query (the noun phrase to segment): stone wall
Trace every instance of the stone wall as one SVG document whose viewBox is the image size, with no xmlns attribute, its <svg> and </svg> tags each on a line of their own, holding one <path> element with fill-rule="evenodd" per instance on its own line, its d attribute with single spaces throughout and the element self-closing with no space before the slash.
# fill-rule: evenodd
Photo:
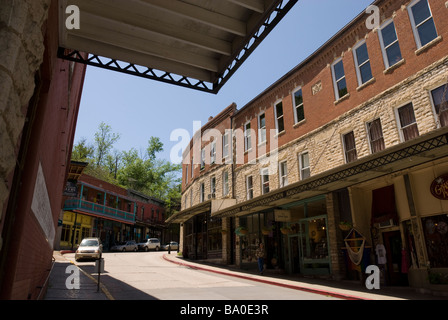
<svg viewBox="0 0 448 320">
<path fill-rule="evenodd" d="M 35 86 L 35 75 L 43 61 L 44 49 L 44 35 L 45 25 L 51 0 L 26 0 L 16 1 L 0 0 L 0 7 L 0 119 L 0 226 L 2 226 L 2 214 L 6 209 L 7 201 L 12 183 L 14 170 L 19 150 L 21 137 L 29 102 L 34 92 Z"/>
</svg>

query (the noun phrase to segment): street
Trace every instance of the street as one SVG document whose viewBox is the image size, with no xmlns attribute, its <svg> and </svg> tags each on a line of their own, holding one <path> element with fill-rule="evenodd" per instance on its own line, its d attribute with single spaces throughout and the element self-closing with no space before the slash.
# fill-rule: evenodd
<svg viewBox="0 0 448 320">
<path fill-rule="evenodd" d="M 189 268 L 163 259 L 167 252 L 152 252 L 109 252 L 103 253 L 105 268 L 104 273 L 100 273 L 100 282 L 104 285 L 115 300 L 254 300 L 333 300 L 337 298 L 319 294 L 297 290 L 210 272 Z M 74 262 L 74 254 L 66 254 L 65 257 L 77 265 L 84 271 L 96 278 L 95 262 Z M 175 252 L 171 252 L 171 257 L 175 255 Z"/>
</svg>

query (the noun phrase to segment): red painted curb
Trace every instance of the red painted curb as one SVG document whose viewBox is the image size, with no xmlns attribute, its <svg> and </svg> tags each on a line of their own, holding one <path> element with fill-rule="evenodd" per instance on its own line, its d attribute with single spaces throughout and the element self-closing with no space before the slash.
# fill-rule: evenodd
<svg viewBox="0 0 448 320">
<path fill-rule="evenodd" d="M 179 265 L 188 267 L 193 269 L 211 272 L 228 276 L 231 276 L 247 280 L 255 281 L 267 284 L 274 285 L 291 289 L 303 291 L 311 293 L 319 294 L 347 300 L 372 300 L 368 299 L 350 295 L 343 294 L 327 291 L 315 289 L 307 288 L 301 286 L 285 284 L 263 279 L 249 277 L 247 276 L 229 273 L 222 271 L 213 270 L 206 268 L 168 259 L 165 254 L 163 257 L 165 260 Z"/>
</svg>

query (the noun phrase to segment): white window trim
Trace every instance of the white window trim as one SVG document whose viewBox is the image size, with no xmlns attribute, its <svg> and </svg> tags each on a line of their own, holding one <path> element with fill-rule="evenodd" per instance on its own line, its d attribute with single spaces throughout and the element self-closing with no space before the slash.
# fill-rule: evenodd
<svg viewBox="0 0 448 320">
<path fill-rule="evenodd" d="M 398 132 L 399 132 L 400 140 L 401 142 L 405 142 L 404 136 L 403 133 L 403 129 L 407 127 L 401 127 L 401 123 L 398 110 L 403 107 L 409 104 L 411 104 L 414 112 L 414 115 L 416 118 L 414 104 L 412 101 L 408 101 L 408 102 L 401 104 L 398 106 L 394 108 L 394 112 L 396 120 Z M 417 119 L 415 119 L 415 124 L 417 124 L 417 130 L 418 128 Z"/>
<path fill-rule="evenodd" d="M 394 21 L 393 19 L 389 19 L 383 23 L 379 28 L 378 30 L 378 34 L 381 50 L 383 55 L 383 59 L 385 66 L 386 70 L 393 66 L 389 65 L 386 49 L 388 49 L 384 47 L 384 43 L 382 35 L 382 30 L 390 24 L 395 22 Z M 397 42 L 399 43 L 398 35 L 397 33 L 395 24 L 394 23 L 394 27 L 397 39 L 392 43 L 387 47 L 389 47 L 396 43 Z M 400 46 L 400 50 L 401 52 L 401 48 Z M 395 63 L 398 64 L 399 62 Z"/>
<path fill-rule="evenodd" d="M 205 148 L 202 148 L 201 151 L 201 159 L 200 170 L 204 170 L 205 168 L 206 157 L 205 154 L 206 154 L 205 152 Z"/>
<path fill-rule="evenodd" d="M 226 130 L 223 136 L 222 146 L 223 148 L 222 152 L 223 158 L 228 158 L 230 155 L 230 133 Z M 225 144 L 225 140 L 227 136 L 227 144 Z"/>
<path fill-rule="evenodd" d="M 356 145 L 356 141 L 355 132 L 354 130 L 347 130 L 349 131 L 341 132 L 341 141 L 343 149 L 343 155 L 345 163 L 349 163 L 347 159 L 346 152 L 346 151 L 345 138 L 344 140 L 345 135 L 349 134 L 349 133 L 353 132 L 355 139 L 355 151 L 357 151 Z"/>
<path fill-rule="evenodd" d="M 227 196 L 228 195 L 230 191 L 229 184 L 229 178 L 228 171 L 224 171 L 222 174 L 223 188 L 223 197 Z M 227 180 L 226 178 L 227 176 Z"/>
<path fill-rule="evenodd" d="M 303 97 L 303 91 L 301 86 L 298 86 L 292 93 L 292 101 L 294 117 L 294 124 L 296 124 L 305 120 L 305 118 L 299 121 L 297 118 L 297 107 L 299 107 L 295 105 L 295 93 L 299 91 L 300 90 L 302 90 L 302 104 L 298 106 L 304 106 Z"/>
<path fill-rule="evenodd" d="M 359 65 L 358 58 L 356 52 L 356 50 L 364 44 L 366 44 L 366 40 L 362 40 L 355 45 L 352 50 L 354 59 L 356 72 L 358 81 L 358 86 L 360 86 L 366 83 L 372 79 L 373 78 L 373 74 L 372 73 L 372 78 L 363 83 L 362 81 L 362 77 L 360 68 L 364 65 L 370 62 L 370 58 L 366 61 L 361 65 Z M 367 49 L 367 53 L 368 55 L 368 51 Z"/>
<path fill-rule="evenodd" d="M 247 121 L 244 125 L 244 151 L 250 151 L 252 147 L 252 141 L 251 128 L 247 129 L 247 125 L 249 125 L 251 124 L 250 121 Z M 248 147 L 248 141 L 250 141 L 250 147 Z M 249 136 L 248 138 L 248 134 L 249 132 Z"/>
<path fill-rule="evenodd" d="M 189 175 L 189 166 L 190 165 L 186 164 L 186 168 L 185 181 L 185 185 L 189 184 L 188 183 Z"/>
<path fill-rule="evenodd" d="M 216 147 L 216 141 L 214 141 L 210 143 L 210 164 L 214 164 L 216 161 L 216 154 L 217 156 Z"/>
<path fill-rule="evenodd" d="M 274 108 L 275 122 L 275 126 L 277 135 L 284 131 L 285 131 L 285 125 L 284 108 L 282 99 L 278 99 L 274 104 Z M 284 127 L 283 131 L 279 131 L 278 121 L 277 112 L 277 105 L 281 103 L 282 104 L 282 108 L 283 116 L 282 114 L 283 123 L 283 127 Z"/>
<path fill-rule="evenodd" d="M 216 178 L 217 177 L 214 176 L 210 177 L 210 194 L 213 195 L 213 193 L 216 197 Z"/>
<path fill-rule="evenodd" d="M 432 109 L 434 117 L 434 120 L 438 129 L 442 127 L 440 123 L 439 116 L 436 111 L 433 97 L 432 92 L 432 91 L 437 89 L 442 86 L 448 85 L 448 83 L 444 82 L 445 83 L 439 83 L 435 85 L 428 88 L 428 93 L 431 104 Z"/>
<path fill-rule="evenodd" d="M 254 198 L 253 189 L 254 191 L 254 180 L 252 175 L 248 175 L 247 177 L 246 175 L 246 200 L 249 200 Z M 252 185 L 250 189 L 249 187 L 249 183 L 248 183 L 250 176 L 252 179 Z M 250 199 L 249 195 L 249 191 L 252 190 L 252 196 Z"/>
<path fill-rule="evenodd" d="M 346 79 L 345 71 L 345 67 L 344 70 L 344 76 L 338 79 L 336 79 L 334 68 L 334 66 L 340 62 L 342 62 L 343 64 L 342 58 L 343 57 L 339 58 L 332 63 L 331 68 L 333 84 L 336 101 L 341 99 L 344 96 L 339 96 L 339 92 L 338 87 L 337 85 L 338 81 L 342 80 L 343 78 Z M 346 80 L 346 84 L 347 86 L 347 82 Z M 344 67 L 344 64 L 343 65 Z"/>
<path fill-rule="evenodd" d="M 258 116 L 258 140 L 259 140 L 258 144 L 262 144 L 266 142 L 267 142 L 266 127 L 266 114 L 265 112 L 261 112 Z M 261 128 L 261 116 L 264 115 L 265 123 L 265 127 L 263 128 Z M 262 135 L 264 129 L 264 140 L 262 140 Z"/>
<path fill-rule="evenodd" d="M 310 157 L 309 153 L 308 151 L 304 151 L 298 154 L 299 162 L 299 174 L 300 180 L 303 180 L 303 173 L 302 175 L 303 170 L 308 168 L 310 172 L 309 176 L 311 176 L 311 172 L 310 163 L 308 167 L 303 167 L 303 164 L 302 157 L 304 154 L 308 154 L 308 162 L 310 162 Z"/>
<path fill-rule="evenodd" d="M 288 185 L 288 173 L 287 160 L 284 160 L 279 162 L 279 186 L 280 188 L 284 187 Z M 286 170 L 286 174 L 282 173 L 282 165 L 285 164 Z M 285 178 L 285 182 L 284 184 L 282 183 L 283 179 L 284 176 Z"/>
<path fill-rule="evenodd" d="M 369 150 L 370 154 L 373 154 L 372 148 L 371 144 L 372 142 L 369 129 L 369 124 L 374 122 L 374 121 L 379 119 L 382 129 L 382 136 L 385 144 L 384 133 L 383 127 L 383 123 L 381 121 L 381 117 L 377 117 L 365 122 L 365 127 L 367 135 L 368 141 Z M 386 146 L 385 147 L 386 149 Z"/>
<path fill-rule="evenodd" d="M 269 191 L 266 193 L 264 191 L 264 186 L 265 182 L 267 182 L 269 184 L 270 181 L 269 176 L 269 168 L 263 168 L 260 170 L 261 186 L 261 194 L 263 195 L 269 193 L 271 190 L 270 185 L 269 187 Z M 268 176 L 268 180 L 264 182 L 264 176 Z M 268 173 L 265 173 L 266 172 Z"/>
<path fill-rule="evenodd" d="M 417 29 L 418 26 L 416 26 L 414 17 L 412 11 L 412 7 L 422 0 L 414 0 L 408 5 L 407 9 L 413 32 L 417 47 L 417 49 L 419 49 L 423 47 L 421 43 L 421 40 L 419 35 Z M 434 21 L 431 8 L 429 2 L 427 1 L 430 14 L 430 16 L 419 25 L 426 23 L 429 19 L 433 19 L 434 25 L 436 29 L 436 33 L 438 36 L 437 28 Z"/>
</svg>

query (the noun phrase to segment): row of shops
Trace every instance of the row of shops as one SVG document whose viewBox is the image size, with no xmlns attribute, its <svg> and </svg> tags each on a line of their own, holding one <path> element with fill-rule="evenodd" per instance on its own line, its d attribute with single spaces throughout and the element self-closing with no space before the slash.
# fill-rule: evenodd
<svg viewBox="0 0 448 320">
<path fill-rule="evenodd" d="M 213 212 L 213 199 L 183 210 L 170 218 L 169 222 L 181 223 L 181 249 L 185 257 L 238 266 L 245 269 L 256 268 L 255 250 L 262 241 L 265 245 L 267 255 L 266 262 L 267 271 L 292 274 L 322 276 L 338 279 L 364 280 L 367 265 L 378 265 L 381 270 L 381 282 L 385 285 L 401 285 L 422 288 L 443 288 L 443 284 L 448 284 L 448 168 L 448 142 L 447 129 L 443 128 L 404 144 L 395 146 L 359 161 L 293 184 L 257 198 Z"/>
</svg>

